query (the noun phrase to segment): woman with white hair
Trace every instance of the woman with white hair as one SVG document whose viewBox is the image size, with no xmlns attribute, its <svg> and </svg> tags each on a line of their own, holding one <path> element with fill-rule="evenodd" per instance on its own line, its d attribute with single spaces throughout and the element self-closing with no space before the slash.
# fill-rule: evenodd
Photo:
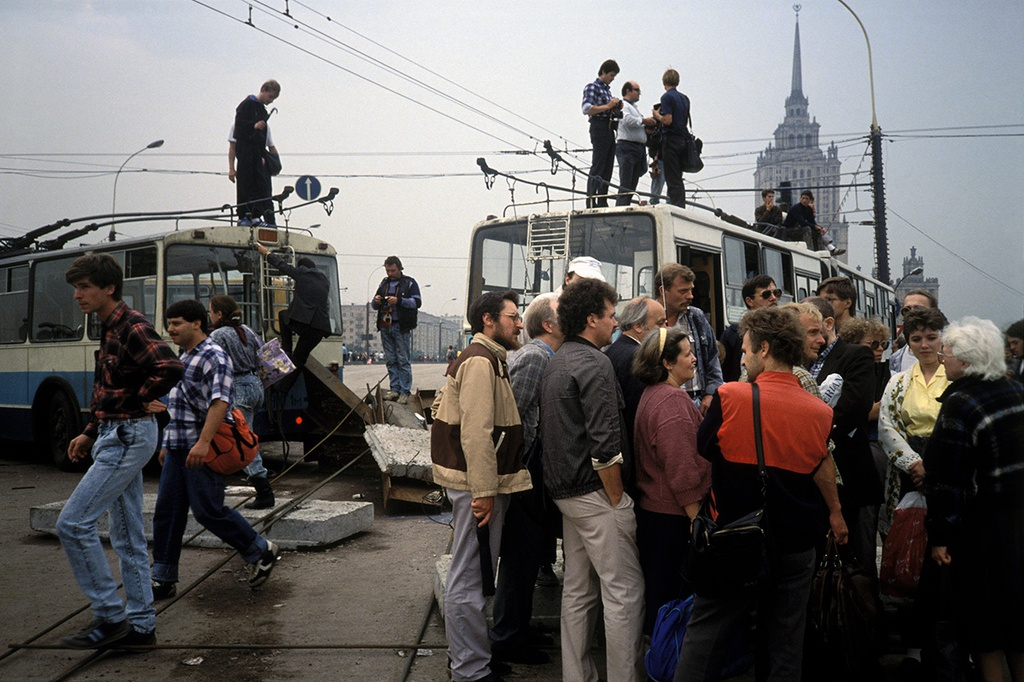
<svg viewBox="0 0 1024 682">
<path fill-rule="evenodd" d="M 943 337 L 942 360 L 951 383 L 940 399 L 942 406 L 924 455 L 925 476 L 924 489 L 928 505 L 927 525 L 933 562 L 949 571 L 961 621 L 958 629 L 986 682 L 1003 681 L 1004 654 L 1013 682 L 1024 682 L 1024 569 L 1024 385 L 1005 377 L 1002 333 L 991 321 L 969 317 L 948 327 Z"/>
</svg>

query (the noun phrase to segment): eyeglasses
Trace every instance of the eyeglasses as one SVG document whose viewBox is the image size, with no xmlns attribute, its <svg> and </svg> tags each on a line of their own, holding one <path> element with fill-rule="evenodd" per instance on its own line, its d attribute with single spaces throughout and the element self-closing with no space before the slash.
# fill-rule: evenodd
<svg viewBox="0 0 1024 682">
<path fill-rule="evenodd" d="M 520 313 L 516 312 L 502 312 L 499 314 L 510 317 L 514 322 L 521 322 L 523 318 Z"/>
<path fill-rule="evenodd" d="M 890 341 L 888 340 L 881 341 L 877 340 L 872 340 L 868 345 L 872 350 L 876 350 L 880 349 L 884 350 L 888 349 L 890 345 Z"/>
<path fill-rule="evenodd" d="M 760 293 L 760 297 L 765 300 L 770 300 L 773 296 L 777 299 L 781 299 L 785 292 L 781 289 L 765 289 Z"/>
</svg>

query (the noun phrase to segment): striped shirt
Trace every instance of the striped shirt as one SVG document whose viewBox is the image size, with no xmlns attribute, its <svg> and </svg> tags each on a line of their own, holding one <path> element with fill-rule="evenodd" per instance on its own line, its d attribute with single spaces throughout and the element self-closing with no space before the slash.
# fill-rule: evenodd
<svg viewBox="0 0 1024 682">
<path fill-rule="evenodd" d="M 610 85 L 605 83 L 599 78 L 585 86 L 583 93 L 582 108 L 582 112 L 586 115 L 590 116 L 590 109 L 595 106 L 600 106 L 608 104 L 612 98 L 612 94 Z M 592 115 L 592 118 L 609 118 L 610 115 L 607 111 Z"/>
</svg>

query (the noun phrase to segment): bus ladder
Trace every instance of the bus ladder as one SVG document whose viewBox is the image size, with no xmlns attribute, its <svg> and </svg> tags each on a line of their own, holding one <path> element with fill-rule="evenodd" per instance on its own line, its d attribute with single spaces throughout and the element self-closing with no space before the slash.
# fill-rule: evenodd
<svg viewBox="0 0 1024 682">
<path fill-rule="evenodd" d="M 260 272 L 259 277 L 261 292 L 260 300 L 265 339 L 269 340 L 271 331 L 275 337 L 281 335 L 280 312 L 287 309 L 292 299 L 294 284 L 290 277 L 276 271 L 267 259 L 262 258 L 258 260 Z M 295 264 L 295 252 L 293 247 L 288 245 L 276 248 L 273 252 L 293 265 Z"/>
<path fill-rule="evenodd" d="M 544 216 L 536 214 L 531 214 L 528 219 L 527 234 L 527 249 L 526 258 L 529 263 L 544 260 L 562 260 L 567 259 L 569 252 L 570 216 Z"/>
</svg>

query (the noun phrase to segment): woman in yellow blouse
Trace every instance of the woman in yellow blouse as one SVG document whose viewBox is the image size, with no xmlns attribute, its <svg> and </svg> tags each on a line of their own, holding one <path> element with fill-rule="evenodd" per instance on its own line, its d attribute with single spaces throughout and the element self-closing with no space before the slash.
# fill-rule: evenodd
<svg viewBox="0 0 1024 682">
<path fill-rule="evenodd" d="M 920 486 L 925 474 L 921 456 L 934 427 L 941 406 L 937 399 L 950 383 L 939 357 L 942 342 L 941 333 L 948 321 L 936 307 L 910 310 L 904 318 L 903 333 L 911 352 L 919 361 L 909 369 L 892 377 L 882 396 L 879 418 L 879 437 L 890 463 L 887 485 L 887 500 L 886 511 L 880 522 L 880 530 L 886 534 L 891 525 L 893 513 L 903 495 Z"/>
</svg>

